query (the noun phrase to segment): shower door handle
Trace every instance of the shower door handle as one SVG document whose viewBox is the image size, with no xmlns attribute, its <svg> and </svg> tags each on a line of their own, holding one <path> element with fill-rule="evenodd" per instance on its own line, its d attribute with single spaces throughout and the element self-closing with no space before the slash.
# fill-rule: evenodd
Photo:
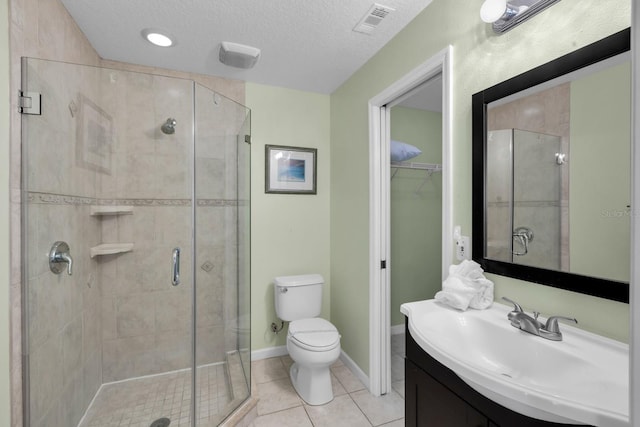
<svg viewBox="0 0 640 427">
<path fill-rule="evenodd" d="M 173 249 L 172 260 L 172 277 L 171 282 L 174 287 L 180 284 L 180 252 L 182 251 L 177 247 Z"/>
<path fill-rule="evenodd" d="M 519 227 L 514 230 L 512 236 L 514 241 L 516 241 L 523 247 L 523 251 L 519 252 L 512 248 L 512 254 L 518 256 L 523 256 L 528 254 L 529 244 L 533 240 L 534 236 L 532 230 L 527 227 Z"/>
</svg>

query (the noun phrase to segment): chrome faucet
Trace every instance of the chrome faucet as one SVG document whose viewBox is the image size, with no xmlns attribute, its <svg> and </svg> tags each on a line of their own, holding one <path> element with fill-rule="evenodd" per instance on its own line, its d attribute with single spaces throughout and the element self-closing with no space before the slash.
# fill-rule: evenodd
<svg viewBox="0 0 640 427">
<path fill-rule="evenodd" d="M 512 326 L 529 333 L 549 340 L 560 341 L 562 340 L 562 334 L 559 329 L 558 320 L 561 319 L 571 321 L 577 324 L 577 319 L 563 316 L 552 316 L 547 319 L 546 324 L 538 320 L 539 312 L 533 312 L 533 317 L 525 313 L 520 305 L 516 302 L 506 297 L 502 297 L 502 299 L 514 305 L 514 309 L 507 315 L 508 320 L 510 321 Z"/>
</svg>

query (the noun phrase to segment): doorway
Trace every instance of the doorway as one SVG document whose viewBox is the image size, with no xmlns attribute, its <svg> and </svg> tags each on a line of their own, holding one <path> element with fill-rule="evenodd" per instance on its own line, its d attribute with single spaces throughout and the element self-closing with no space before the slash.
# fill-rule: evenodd
<svg viewBox="0 0 640 427">
<path fill-rule="evenodd" d="M 438 74 L 387 106 L 390 116 L 390 160 L 391 170 L 389 186 L 389 257 L 386 264 L 390 272 L 390 350 L 391 388 L 402 394 L 404 386 L 405 317 L 400 311 L 400 305 L 407 302 L 432 299 L 441 286 L 442 233 L 442 75 Z"/>
<path fill-rule="evenodd" d="M 441 174 L 441 223 L 440 244 L 441 262 L 436 283 L 437 288 L 451 261 L 452 253 L 451 188 L 452 184 L 451 169 L 451 60 L 452 48 L 448 47 L 394 83 L 369 101 L 370 145 L 370 348 L 370 392 L 376 396 L 388 393 L 392 386 L 391 325 L 393 320 L 392 311 L 392 283 L 391 194 L 391 180 L 392 174 L 390 149 L 393 130 L 392 119 L 394 106 L 415 109 L 409 106 L 410 99 L 425 91 L 427 87 L 438 87 L 441 94 L 441 160 L 439 173 Z M 435 172 L 423 169 L 423 173 Z"/>
</svg>

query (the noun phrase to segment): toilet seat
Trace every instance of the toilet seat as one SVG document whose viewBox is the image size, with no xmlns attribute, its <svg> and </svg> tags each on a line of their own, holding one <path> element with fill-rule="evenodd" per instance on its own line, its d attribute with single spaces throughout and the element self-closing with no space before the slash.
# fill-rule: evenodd
<svg viewBox="0 0 640 427">
<path fill-rule="evenodd" d="M 306 319 L 301 319 L 290 322 L 288 336 L 294 344 L 304 349 L 317 352 L 324 351 L 330 351 L 340 345 L 340 335 L 335 326 L 325 319 L 319 318 L 310 318 Z"/>
</svg>

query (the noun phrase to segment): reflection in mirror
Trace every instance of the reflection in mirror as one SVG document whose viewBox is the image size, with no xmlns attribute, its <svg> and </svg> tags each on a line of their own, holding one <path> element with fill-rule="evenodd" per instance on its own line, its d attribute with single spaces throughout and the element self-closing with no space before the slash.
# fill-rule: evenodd
<svg viewBox="0 0 640 427">
<path fill-rule="evenodd" d="M 631 68 L 629 51 L 619 44 L 629 39 L 627 30 L 474 95 L 474 236 L 479 229 L 485 239 L 474 239 L 474 257 L 487 271 L 627 302 L 630 269 L 630 216 Z"/>
<path fill-rule="evenodd" d="M 487 115 L 486 226 L 487 239 L 485 253 L 487 258 L 555 270 L 569 271 L 619 281 L 629 281 L 630 226 L 628 209 L 630 198 L 630 103 L 631 67 L 628 53 L 580 70 L 569 77 L 563 76 L 557 85 L 527 92 L 526 96 L 504 103 L 499 101 L 488 105 Z"/>
<path fill-rule="evenodd" d="M 485 256 L 491 259 L 558 270 L 562 264 L 562 237 L 561 232 L 562 190 L 562 169 L 552 160 L 556 154 L 561 152 L 561 137 L 514 129 L 488 131 L 487 141 L 487 172 L 486 233 L 487 239 Z"/>
</svg>

